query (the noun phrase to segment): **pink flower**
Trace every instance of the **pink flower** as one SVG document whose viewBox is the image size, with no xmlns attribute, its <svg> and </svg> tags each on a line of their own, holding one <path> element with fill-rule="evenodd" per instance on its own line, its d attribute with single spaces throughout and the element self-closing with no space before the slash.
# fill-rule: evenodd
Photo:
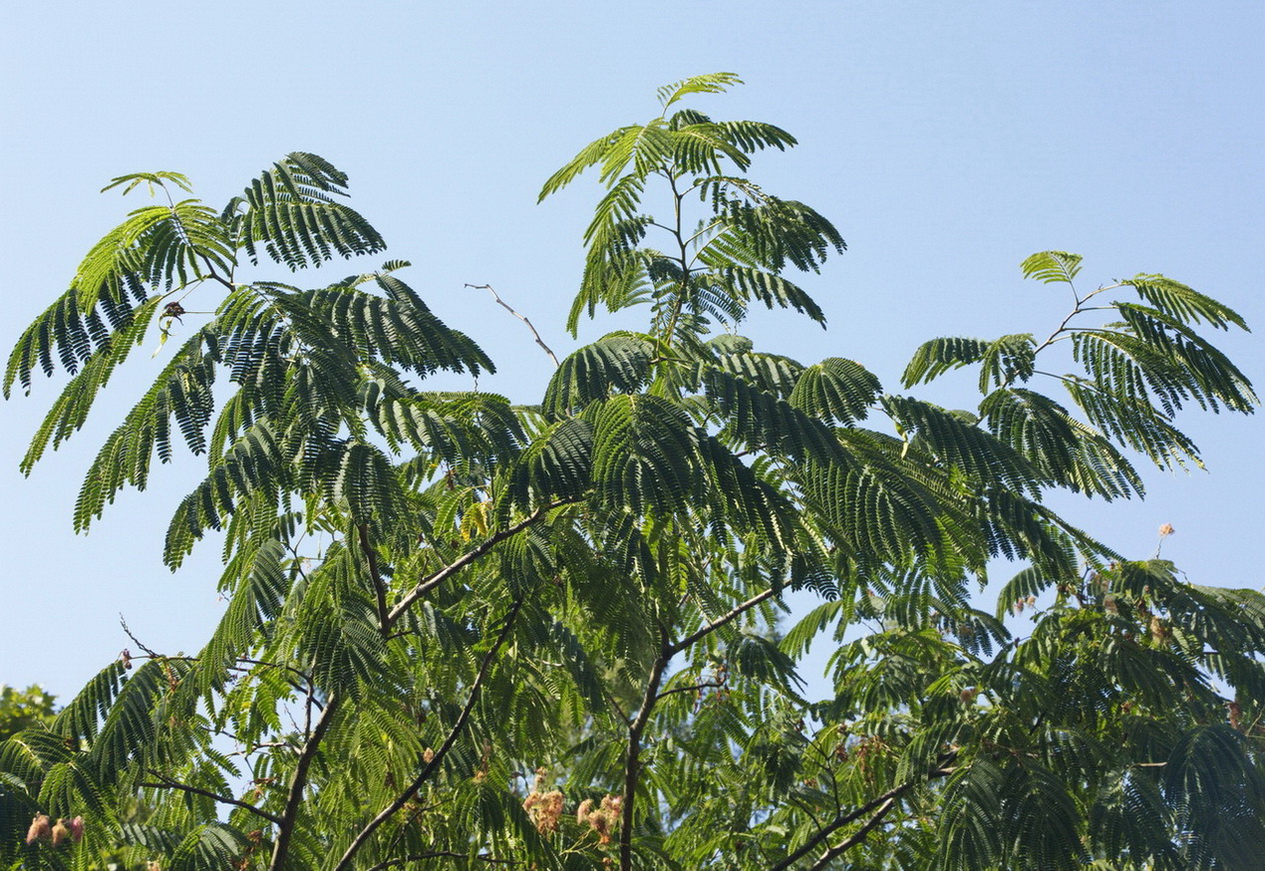
<svg viewBox="0 0 1265 871">
<path fill-rule="evenodd" d="M 76 816 L 68 824 L 72 841 L 77 844 L 81 842 L 84 834 L 84 821 L 82 816 Z"/>
</svg>

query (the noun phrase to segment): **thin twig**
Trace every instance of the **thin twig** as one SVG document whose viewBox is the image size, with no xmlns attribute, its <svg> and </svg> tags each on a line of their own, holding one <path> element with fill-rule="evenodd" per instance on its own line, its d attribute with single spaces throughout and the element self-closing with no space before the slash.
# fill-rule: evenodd
<svg viewBox="0 0 1265 871">
<path fill-rule="evenodd" d="M 150 770 L 149 774 L 160 779 L 160 782 L 142 782 L 136 785 L 143 788 L 166 789 L 172 789 L 209 798 L 219 803 L 240 807 L 277 825 L 282 824 L 282 818 L 243 801 L 239 800 L 186 784 L 171 780 L 156 771 Z"/>
<path fill-rule="evenodd" d="M 657 695 L 656 700 L 662 699 L 672 694 L 697 691 L 707 688 L 720 688 L 725 686 L 724 681 L 716 681 L 712 682 L 704 682 L 688 686 L 678 687 L 663 691 Z"/>
<path fill-rule="evenodd" d="M 1100 287 L 1088 294 L 1082 299 L 1076 293 L 1073 287 L 1073 293 L 1076 303 L 1074 309 L 1069 313 L 1055 330 L 1040 344 L 1036 346 L 1033 352 L 1034 357 L 1051 344 L 1063 333 L 1067 331 L 1068 325 L 1072 319 L 1086 310 L 1084 303 L 1098 295 L 1109 290 L 1118 289 L 1124 285 L 1118 284 Z"/>
<path fill-rule="evenodd" d="M 556 369 L 559 365 L 559 362 L 554 353 L 545 343 L 536 329 L 528 318 L 515 310 L 505 302 L 489 284 L 478 285 L 466 283 L 464 287 L 474 289 L 486 289 L 491 293 L 495 301 L 527 326 L 532 333 L 536 342 L 544 351 L 553 363 Z"/>
<path fill-rule="evenodd" d="M 119 614 L 119 621 L 124 632 L 133 642 L 141 650 L 152 659 L 162 659 L 166 658 L 148 647 L 135 636 L 130 629 L 121 611 Z"/>
</svg>

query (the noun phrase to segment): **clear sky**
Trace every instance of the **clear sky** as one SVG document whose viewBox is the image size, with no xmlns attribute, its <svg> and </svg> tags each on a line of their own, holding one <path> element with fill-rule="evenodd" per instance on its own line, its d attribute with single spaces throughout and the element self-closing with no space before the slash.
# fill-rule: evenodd
<svg viewBox="0 0 1265 871">
<path fill-rule="evenodd" d="M 405 276 L 449 323 L 474 335 L 502 369 L 479 385 L 528 403 L 540 397 L 551 367 L 519 323 L 463 283 L 492 283 L 561 353 L 575 346 L 561 327 L 580 272 L 580 236 L 598 191 L 591 180 L 538 207 L 535 194 L 549 174 L 593 137 L 656 114 L 655 87 L 689 75 L 725 70 L 743 75 L 745 87 L 695 104 L 715 116 L 773 121 L 801 139 L 793 153 L 760 156 L 752 175 L 773 193 L 806 201 L 837 223 L 851 249 L 808 284 L 831 318 L 828 332 L 785 314 L 755 314 L 748 330 L 764 347 L 808 362 L 839 355 L 867 364 L 891 390 L 916 345 L 936 335 L 1048 334 L 1070 306 L 1062 292 L 1020 279 L 1018 263 L 1033 251 L 1055 248 L 1082 253 L 1087 285 L 1159 271 L 1230 303 L 1258 329 L 1265 327 L 1260 264 L 1265 241 L 1264 4 L 1257 2 L 1022 2 L 653 0 L 638 2 L 243 2 L 9 3 L 0 37 L 0 269 L 8 302 L 0 323 L 3 347 L 67 285 L 86 249 L 142 200 L 95 193 L 115 175 L 142 170 L 182 170 L 216 208 L 286 151 L 315 151 L 350 173 L 354 204 L 414 266 Z M 46 382 L 0 406 L 0 593 L 0 684 L 40 683 L 62 697 L 72 693 L 128 643 L 119 626 L 120 612 L 143 642 L 166 652 L 197 650 L 222 611 L 214 542 L 174 576 L 160 564 L 161 541 L 170 511 L 199 477 L 199 461 L 186 456 L 158 473 L 149 492 L 122 496 L 87 538 L 72 535 L 69 519 L 80 480 L 98 445 L 162 362 L 145 351 L 113 382 L 85 431 L 24 480 L 15 468 L 59 381 Z M 1212 474 L 1148 473 L 1148 501 L 1124 506 L 1058 500 L 1066 513 L 1133 557 L 1149 557 L 1162 522 L 1178 529 L 1163 549 L 1195 582 L 1256 588 L 1265 520 L 1262 419 L 1187 418 Z M 1221 342 L 1260 386 L 1265 380 L 1265 354 L 1255 334 Z M 949 406 L 977 401 L 951 385 L 933 398 Z M 377 259 L 330 269 L 336 277 L 376 266 Z M 609 320 L 584 327 L 581 340 L 612 328 Z"/>
</svg>

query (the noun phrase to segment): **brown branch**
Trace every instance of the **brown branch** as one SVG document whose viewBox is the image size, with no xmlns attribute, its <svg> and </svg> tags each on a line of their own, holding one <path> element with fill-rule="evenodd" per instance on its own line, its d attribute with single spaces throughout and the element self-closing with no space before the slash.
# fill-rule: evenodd
<svg viewBox="0 0 1265 871">
<path fill-rule="evenodd" d="M 466 860 L 472 858 L 466 853 L 462 853 L 446 850 L 441 850 L 425 853 L 396 858 L 384 861 L 370 867 L 367 871 L 381 871 L 385 869 L 411 862 L 422 861 L 437 858 L 452 858 Z M 499 859 L 483 853 L 472 857 L 485 863 L 513 865 L 522 864 L 519 860 Z"/>
<path fill-rule="evenodd" d="M 151 769 L 148 773 L 155 777 L 160 779 L 160 782 L 142 782 L 136 785 L 142 788 L 167 789 L 172 789 L 209 798 L 217 802 L 242 808 L 278 825 L 282 822 L 281 818 L 246 802 L 222 795 L 196 787 L 168 779 L 162 774 Z"/>
<path fill-rule="evenodd" d="M 312 677 L 298 668 L 285 664 L 239 656 L 235 662 L 252 665 L 284 670 L 296 675 L 301 679 L 303 683 L 287 678 L 287 683 L 298 692 L 306 693 L 312 682 Z"/>
<path fill-rule="evenodd" d="M 527 326 L 534 336 L 536 344 L 540 346 L 548 356 L 557 369 L 559 362 L 553 352 L 545 343 L 538 332 L 527 317 L 521 314 L 504 302 L 491 285 L 487 284 L 481 285 L 466 283 L 464 287 L 475 289 L 486 289 L 491 293 L 495 301 Z"/>
<path fill-rule="evenodd" d="M 368 566 L 375 590 L 377 614 L 380 626 L 380 632 L 384 635 L 389 634 L 388 618 L 389 614 L 386 596 L 386 588 L 381 576 L 375 552 L 369 540 L 368 525 L 362 523 L 357 526 L 359 544 Z"/>
<path fill-rule="evenodd" d="M 785 871 L 827 839 L 833 832 L 882 806 L 887 803 L 892 803 L 916 784 L 918 780 L 910 780 L 881 795 L 857 809 L 837 817 L 814 835 L 797 850 L 783 858 L 780 862 L 772 866 L 768 871 Z"/>
<path fill-rule="evenodd" d="M 480 696 L 483 684 L 499 651 L 508 637 L 523 603 L 521 599 L 516 601 L 506 617 L 505 624 L 492 647 L 484 657 L 466 703 L 441 746 L 424 766 L 421 772 L 391 804 L 377 815 L 358 833 L 332 871 L 344 871 L 350 864 L 354 856 L 378 828 L 410 801 L 438 767 L 446 754 L 455 743 Z"/>
<path fill-rule="evenodd" d="M 730 611 L 675 644 L 671 645 L 669 649 L 672 655 L 683 651 L 707 635 L 735 619 L 756 605 L 770 598 L 779 592 L 779 588 L 771 588 L 760 593 L 737 606 Z"/>
<path fill-rule="evenodd" d="M 422 580 L 391 609 L 387 616 L 386 628 L 393 626 L 407 611 L 414 602 L 457 572 L 469 565 L 501 542 L 539 521 L 555 508 L 579 501 L 579 499 L 566 499 L 552 502 L 541 507 L 524 519 L 491 536 L 477 546 L 449 564 Z"/>
<path fill-rule="evenodd" d="M 285 865 L 298 812 L 302 803 L 309 769 L 321 742 L 339 706 L 340 697 L 330 696 L 300 753 L 287 798 L 285 808 L 280 820 L 269 871 L 280 871 Z"/>
<path fill-rule="evenodd" d="M 619 840 L 621 871 L 632 871 L 632 836 L 635 796 L 641 770 L 640 754 L 642 737 L 658 698 L 658 690 L 669 662 L 674 654 L 672 646 L 667 642 L 666 630 L 662 630 L 664 636 L 659 654 L 652 666 L 641 706 L 635 719 L 629 728 L 629 733 L 622 802 L 622 819 Z"/>
<path fill-rule="evenodd" d="M 858 834 L 862 837 L 875 826 L 890 809 L 889 804 L 893 806 L 898 798 L 921 782 L 921 778 L 913 778 L 880 795 L 858 808 L 838 816 L 815 834 L 798 849 L 770 867 L 768 871 L 785 871 L 827 839 L 832 833 L 872 812 L 876 812 L 877 819 L 872 818 L 856 833 L 840 846 L 839 853 L 858 842 L 853 840 Z M 954 760 L 956 754 L 945 754 L 929 773 L 929 777 L 942 777 L 953 773 L 954 769 L 946 767 Z"/>
<path fill-rule="evenodd" d="M 892 797 L 883 802 L 871 817 L 852 835 L 839 844 L 826 850 L 818 860 L 810 867 L 810 871 L 822 871 L 831 861 L 862 841 L 876 827 L 881 823 L 884 818 L 897 804 L 897 797 Z"/>
<path fill-rule="evenodd" d="M 673 694 L 686 692 L 697 691 L 707 688 L 720 688 L 726 685 L 723 681 L 715 681 L 711 682 L 704 682 L 693 685 L 673 688 L 659 693 L 656 697 L 656 701 Z"/>
</svg>

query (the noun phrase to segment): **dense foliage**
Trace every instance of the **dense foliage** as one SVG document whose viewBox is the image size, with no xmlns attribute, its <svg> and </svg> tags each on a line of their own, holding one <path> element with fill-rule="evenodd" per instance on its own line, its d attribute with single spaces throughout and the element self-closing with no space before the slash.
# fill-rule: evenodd
<svg viewBox="0 0 1265 871">
<path fill-rule="evenodd" d="M 831 869 L 1250 868 L 1265 832 L 1261 760 L 1265 596 L 1192 583 L 1163 561 L 1131 562 L 1053 513 L 1042 497 L 1059 489 L 1113 501 L 1143 495 L 1137 458 L 1163 466 L 1201 461 L 1174 419 L 1184 407 L 1250 413 L 1258 402 L 1247 379 L 1202 333 L 1246 326 L 1228 306 L 1159 274 L 1081 290 L 1079 256 L 1045 251 L 1023 261 L 1024 275 L 1070 297 L 1071 313 L 1048 334 L 936 339 L 918 348 L 895 393 L 858 362 L 835 357 L 808 364 L 759 350 L 735 331 L 756 305 L 792 309 L 824 324 L 825 313 L 793 279 L 845 248 L 838 230 L 808 205 L 767 193 L 745 175 L 755 152 L 794 146 L 792 135 L 767 123 L 718 121 L 683 103 L 738 81 L 721 73 L 662 88 L 658 117 L 597 139 L 545 183 L 543 198 L 595 169 L 605 189 L 585 237 L 588 259 L 570 319 L 641 305 L 646 329 L 611 333 L 565 357 L 535 406 L 486 393 L 425 390 L 431 373 L 491 371 L 493 363 L 475 343 L 434 316 L 396 262 L 316 289 L 236 277 L 244 263 L 299 269 L 385 250 L 379 233 L 343 200 L 348 179 L 322 158 L 300 152 L 282 158 L 218 211 L 202 203 L 179 173 L 125 175 L 110 186 L 159 194 L 89 251 L 68 290 L 23 333 L 9 361 L 5 391 L 61 369 L 71 375 L 29 448 L 25 470 L 79 429 L 112 373 L 137 346 L 162 342 L 162 370 L 101 448 L 78 497 L 76 527 L 86 530 L 123 487 L 145 488 L 155 460 L 170 462 L 181 444 L 207 461 L 206 479 L 175 509 L 164 554 L 173 569 L 210 530 L 224 531 L 224 619 L 196 657 L 147 650 L 105 667 L 48 726 L 24 729 L 0 744 L 0 860 L 21 867 L 94 868 L 115 860 L 150 869 L 633 868 Z M 980 398 L 972 410 L 948 410 L 905 392 L 961 366 L 978 369 Z M 977 609 L 971 595 L 999 556 L 1022 564 L 995 612 Z M 813 641 L 831 647 L 829 698 L 808 699 L 797 669 Z M 814 590 L 821 604 L 790 626 L 779 607 L 786 590 Z"/>
</svg>

